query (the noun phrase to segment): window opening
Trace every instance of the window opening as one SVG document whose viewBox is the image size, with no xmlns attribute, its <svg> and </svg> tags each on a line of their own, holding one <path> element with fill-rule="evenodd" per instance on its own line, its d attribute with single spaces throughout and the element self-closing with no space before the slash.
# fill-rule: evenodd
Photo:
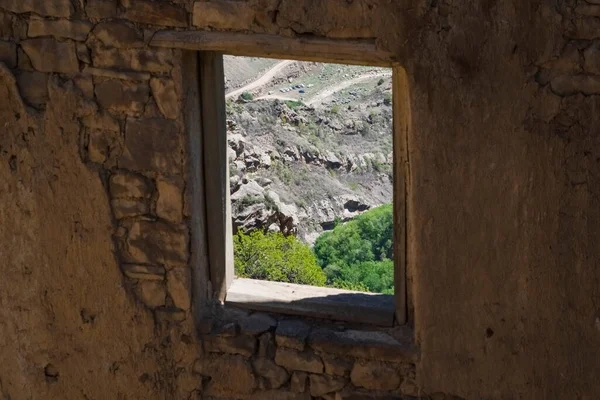
<svg viewBox="0 0 600 400">
<path fill-rule="evenodd" d="M 231 218 L 236 277 L 392 295 L 394 291 L 393 231 L 393 143 L 392 68 L 386 68 L 248 57 L 224 56 L 224 67 Z"/>
</svg>

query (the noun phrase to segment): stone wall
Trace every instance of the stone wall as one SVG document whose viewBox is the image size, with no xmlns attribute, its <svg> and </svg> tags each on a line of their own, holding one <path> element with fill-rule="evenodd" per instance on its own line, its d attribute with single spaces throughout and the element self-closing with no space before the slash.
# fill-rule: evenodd
<svg viewBox="0 0 600 400">
<path fill-rule="evenodd" d="M 201 336 L 205 354 L 194 363 L 193 371 L 201 375 L 204 383 L 203 394 L 209 398 L 288 399 L 320 399 L 407 398 L 419 395 L 415 382 L 415 362 L 418 358 L 418 351 L 413 347 L 385 332 L 363 329 L 350 329 L 346 326 L 294 318 L 280 318 L 262 313 L 252 313 L 229 308 L 204 321 Z"/>
<path fill-rule="evenodd" d="M 4 398 L 117 398 L 393 399 L 415 396 L 435 398 L 597 398 L 600 337 L 599 289 L 600 165 L 598 40 L 600 36 L 600 6 L 589 0 L 485 1 L 301 0 L 195 1 L 187 0 L 0 0 L 0 222 L 2 279 L 0 289 L 0 392 Z M 302 321 L 216 308 L 208 319 L 194 321 L 190 245 L 189 160 L 183 111 L 182 54 L 180 50 L 151 48 L 148 41 L 160 29 L 211 29 L 280 35 L 376 39 L 379 46 L 397 54 L 410 78 L 411 131 L 407 143 L 409 153 L 408 228 L 409 291 L 413 329 L 409 335 L 314 321 Z M 406 346 L 414 338 L 419 350 Z"/>
</svg>

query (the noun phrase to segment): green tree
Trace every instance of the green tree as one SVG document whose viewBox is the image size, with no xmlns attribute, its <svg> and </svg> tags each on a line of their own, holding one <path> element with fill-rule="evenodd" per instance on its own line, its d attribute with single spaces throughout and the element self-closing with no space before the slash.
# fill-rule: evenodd
<svg viewBox="0 0 600 400">
<path fill-rule="evenodd" d="M 322 235 L 316 241 L 314 249 L 319 265 L 323 268 L 327 278 L 327 284 L 333 286 L 347 289 L 362 290 L 384 293 L 393 293 L 393 263 L 392 258 L 393 224 L 393 214 L 392 205 L 388 204 L 368 211 L 346 224 L 337 225 L 333 230 Z"/>
<path fill-rule="evenodd" d="M 301 242 L 294 236 L 285 236 L 280 233 L 268 233 L 259 230 L 249 233 L 239 232 L 233 237 L 234 247 L 234 263 L 236 275 L 242 277 L 254 279 L 321 286 L 325 286 L 326 278 L 325 274 L 318 264 L 314 254 L 309 247 Z"/>
</svg>

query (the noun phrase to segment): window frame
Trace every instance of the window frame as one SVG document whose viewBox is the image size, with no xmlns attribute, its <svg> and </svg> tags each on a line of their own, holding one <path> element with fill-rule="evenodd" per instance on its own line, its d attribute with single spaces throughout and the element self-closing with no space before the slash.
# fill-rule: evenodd
<svg viewBox="0 0 600 400">
<path fill-rule="evenodd" d="M 406 71 L 399 65 L 394 56 L 378 49 L 374 41 L 358 41 L 296 38 L 284 38 L 272 35 L 253 35 L 217 32 L 189 32 L 163 31 L 156 34 L 150 45 L 185 49 L 183 56 L 184 110 L 190 160 L 192 235 L 192 256 L 191 263 L 194 280 L 194 307 L 199 317 L 212 299 L 226 304 L 227 293 L 234 280 L 234 268 L 226 124 L 223 55 L 246 56 L 388 67 L 392 68 L 393 124 L 393 162 L 394 274 L 393 319 L 396 326 L 408 323 L 407 272 L 407 236 L 408 160 L 407 143 L 410 126 L 409 86 Z M 314 317 L 313 313 L 304 309 L 288 310 L 293 314 Z M 286 313 L 284 299 L 274 312 Z M 249 308 L 260 308 L 255 304 L 248 304 Z M 367 323 L 378 323 L 366 318 Z"/>
</svg>

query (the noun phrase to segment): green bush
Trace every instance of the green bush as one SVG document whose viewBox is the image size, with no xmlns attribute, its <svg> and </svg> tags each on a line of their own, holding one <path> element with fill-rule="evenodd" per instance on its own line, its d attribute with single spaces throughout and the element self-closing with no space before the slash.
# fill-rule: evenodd
<svg viewBox="0 0 600 400">
<path fill-rule="evenodd" d="M 301 101 L 287 100 L 283 102 L 291 109 L 294 110 L 299 107 L 304 105 Z"/>
<path fill-rule="evenodd" d="M 388 204 L 366 212 L 350 222 L 338 225 L 331 231 L 320 236 L 315 243 L 314 250 L 319 264 L 324 270 L 327 277 L 327 284 L 332 286 L 349 289 L 370 291 L 384 293 L 393 293 L 393 269 L 392 252 L 393 230 L 393 214 L 392 205 Z"/>
<path fill-rule="evenodd" d="M 252 205 L 257 204 L 262 202 L 262 200 L 261 196 L 248 194 L 241 199 L 241 204 L 243 208 L 248 207 Z"/>
<path fill-rule="evenodd" d="M 234 263 L 236 275 L 240 277 L 263 280 L 303 284 L 318 286 L 324 286 L 326 281 L 325 274 L 318 264 L 314 254 L 308 246 L 302 243 L 294 236 L 285 236 L 280 233 L 265 233 L 261 231 L 254 231 L 248 234 L 239 231 L 233 238 L 234 248 Z"/>
<path fill-rule="evenodd" d="M 252 101 L 254 97 L 252 93 L 245 91 L 247 92 L 243 92 L 240 97 L 244 100 L 247 101 Z"/>
</svg>

